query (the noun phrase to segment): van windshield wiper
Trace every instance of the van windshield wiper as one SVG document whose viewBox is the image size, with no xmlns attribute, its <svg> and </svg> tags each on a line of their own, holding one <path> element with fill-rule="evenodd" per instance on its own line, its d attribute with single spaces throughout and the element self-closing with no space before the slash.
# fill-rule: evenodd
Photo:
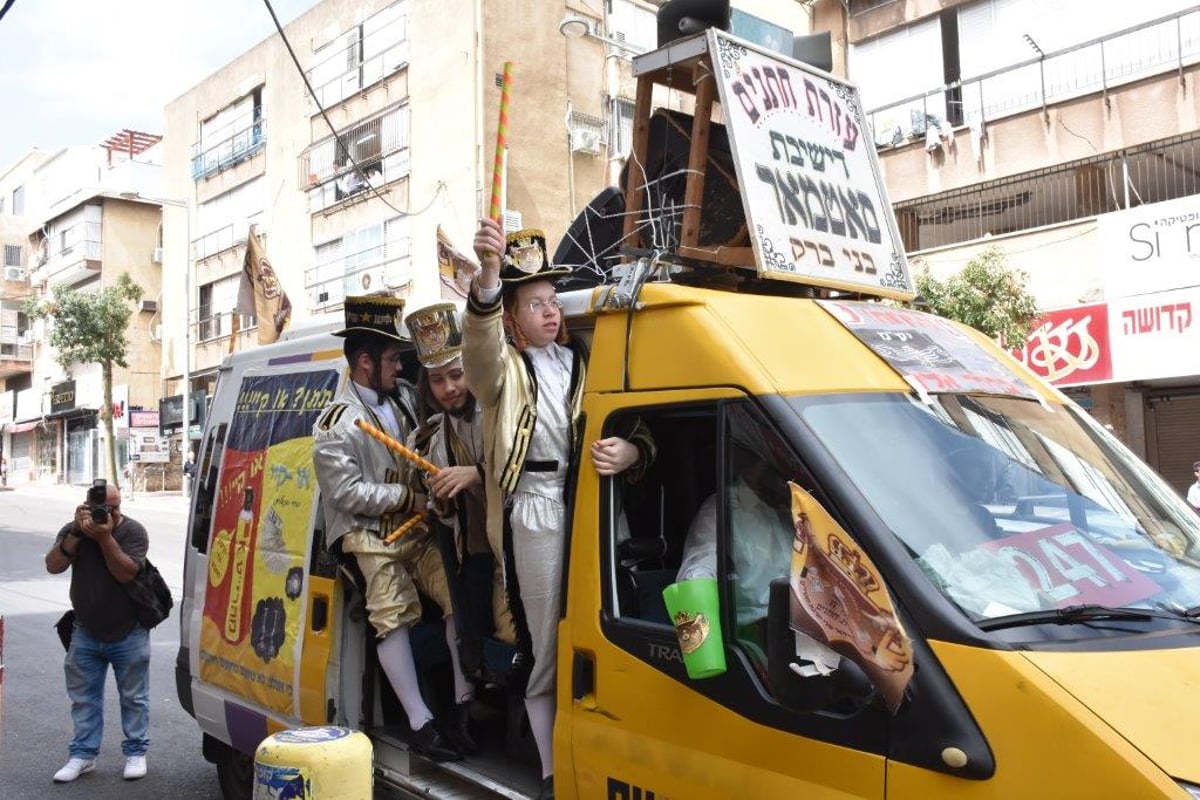
<svg viewBox="0 0 1200 800">
<path fill-rule="evenodd" d="M 1111 607 L 1094 604 L 1082 604 L 1053 609 L 1008 615 L 992 619 L 977 621 L 977 626 L 984 631 L 1043 624 L 1056 624 L 1061 625 L 1082 624 L 1094 621 L 1113 620 L 1148 620 L 1152 618 L 1159 618 L 1177 621 L 1189 619 L 1181 615 L 1127 607 Z M 1199 618 L 1190 621 L 1200 622 Z"/>
</svg>

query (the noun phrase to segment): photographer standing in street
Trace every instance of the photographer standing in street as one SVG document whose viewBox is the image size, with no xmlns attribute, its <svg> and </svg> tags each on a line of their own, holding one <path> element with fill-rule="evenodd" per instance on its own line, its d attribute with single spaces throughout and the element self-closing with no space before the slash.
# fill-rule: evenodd
<svg viewBox="0 0 1200 800">
<path fill-rule="evenodd" d="M 149 631 L 138 623 L 133 604 L 124 586 L 138 574 L 148 551 L 148 537 L 143 525 L 120 514 L 120 489 L 98 478 L 88 492 L 86 503 L 77 507 L 74 520 L 63 527 L 44 559 L 48 573 L 59 574 L 71 567 L 70 599 L 76 618 L 65 662 L 65 674 L 74 730 L 67 763 L 54 775 L 54 782 L 69 782 L 94 769 L 103 733 L 104 689 L 108 668 L 111 664 L 119 692 L 124 740 L 121 747 L 125 757 L 124 778 L 130 780 L 145 777 L 149 716 Z"/>
</svg>

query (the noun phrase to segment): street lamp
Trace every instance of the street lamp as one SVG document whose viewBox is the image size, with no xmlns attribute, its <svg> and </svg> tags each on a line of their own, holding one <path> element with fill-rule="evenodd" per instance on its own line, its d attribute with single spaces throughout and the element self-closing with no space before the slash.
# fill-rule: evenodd
<svg viewBox="0 0 1200 800">
<path fill-rule="evenodd" d="M 181 454 L 181 466 L 186 464 L 187 453 L 191 450 L 190 436 L 191 368 L 191 335 L 190 331 L 191 269 L 190 204 L 187 200 L 142 196 L 137 192 L 125 192 L 120 195 L 125 199 L 151 203 L 183 209 L 185 213 L 185 229 L 186 259 L 184 267 L 185 326 L 182 378 L 182 428 L 183 450 Z"/>
<path fill-rule="evenodd" d="M 567 11 L 558 26 L 559 33 L 567 38 L 576 39 L 587 37 L 595 39 L 622 51 L 636 55 L 643 53 L 645 49 L 597 32 L 597 23 L 593 20 Z"/>
</svg>

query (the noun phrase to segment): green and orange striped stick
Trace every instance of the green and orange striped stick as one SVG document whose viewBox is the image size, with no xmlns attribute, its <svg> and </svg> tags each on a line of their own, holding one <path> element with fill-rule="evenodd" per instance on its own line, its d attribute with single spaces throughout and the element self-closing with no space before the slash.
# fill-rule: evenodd
<svg viewBox="0 0 1200 800">
<path fill-rule="evenodd" d="M 513 62 L 505 61 L 503 71 L 493 173 L 492 190 L 489 211 L 489 217 L 499 224 L 502 223 L 503 199 L 504 156 L 507 145 Z"/>
</svg>

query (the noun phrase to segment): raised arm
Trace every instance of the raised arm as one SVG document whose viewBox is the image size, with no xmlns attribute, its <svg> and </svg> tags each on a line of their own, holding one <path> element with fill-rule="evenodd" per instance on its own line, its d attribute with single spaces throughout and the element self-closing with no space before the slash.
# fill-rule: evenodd
<svg viewBox="0 0 1200 800">
<path fill-rule="evenodd" d="M 504 379 L 506 363 L 509 355 L 505 340 L 502 314 L 499 253 L 504 251 L 505 244 L 502 229 L 493 220 L 483 220 L 474 240 L 474 247 L 481 264 L 481 271 L 472 282 L 463 327 L 463 364 L 468 387 L 483 407 L 492 407 L 498 402 Z"/>
</svg>

